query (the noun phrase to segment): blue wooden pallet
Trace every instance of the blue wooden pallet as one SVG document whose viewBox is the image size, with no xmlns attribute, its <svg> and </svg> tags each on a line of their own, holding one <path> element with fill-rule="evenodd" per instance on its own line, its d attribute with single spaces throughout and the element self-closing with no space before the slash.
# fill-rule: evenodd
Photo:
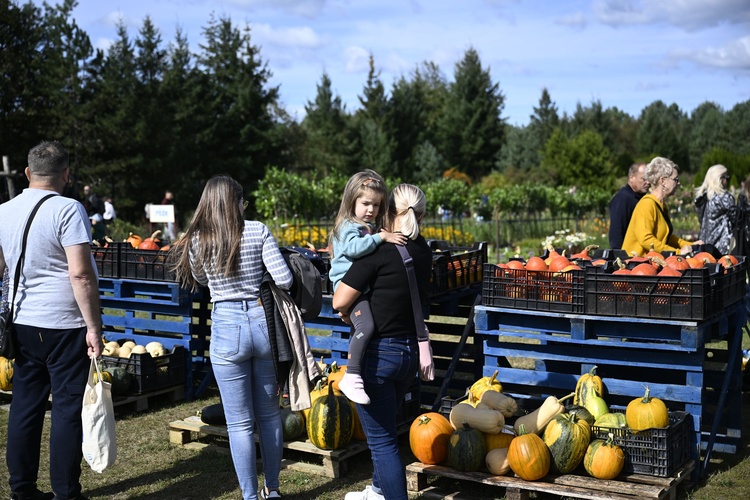
<svg viewBox="0 0 750 500">
<path fill-rule="evenodd" d="M 210 327 L 207 322 L 210 317 L 208 289 L 200 288 L 195 294 L 180 288 L 178 283 L 134 280 L 128 279 L 100 278 L 99 283 L 101 308 L 105 311 L 102 316 L 104 335 L 107 340 L 131 339 L 142 345 L 155 341 L 161 342 L 168 350 L 178 345 L 186 349 L 186 366 L 185 395 L 187 400 L 200 396 L 205 389 L 210 377 L 210 369 L 208 365 L 208 339 L 210 335 Z M 195 390 L 194 383 L 199 376 L 205 377 Z"/>
<path fill-rule="evenodd" d="M 475 308 L 476 333 L 483 338 L 484 365 L 483 374 L 490 375 L 497 369 L 505 391 L 532 407 L 538 406 L 539 400 L 551 394 L 560 397 L 574 390 L 578 377 L 595 366 L 606 387 L 605 398 L 612 407 L 624 407 L 630 400 L 643 395 L 646 384 L 651 390 L 651 394 L 664 400 L 670 410 L 684 410 L 692 415 L 695 434 L 692 456 L 697 459 L 700 443 L 710 455 L 711 449 L 734 453 L 741 444 L 741 405 L 726 405 L 726 401 L 738 401 L 741 397 L 741 366 L 736 362 L 741 345 L 742 330 L 747 314 L 745 303 L 739 302 L 703 321 L 679 321 L 555 313 L 479 306 Z M 727 340 L 727 347 L 706 347 L 706 343 L 713 340 Z M 533 368 L 519 366 L 518 358 L 533 360 Z"/>
</svg>

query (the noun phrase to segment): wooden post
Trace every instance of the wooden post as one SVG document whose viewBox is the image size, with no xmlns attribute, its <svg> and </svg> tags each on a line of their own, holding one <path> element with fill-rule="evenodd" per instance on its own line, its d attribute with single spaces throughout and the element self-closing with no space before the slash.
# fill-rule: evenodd
<svg viewBox="0 0 750 500">
<path fill-rule="evenodd" d="M 2 159 L 4 176 L 6 180 L 7 188 L 9 196 L 9 200 L 15 197 L 15 188 L 10 169 L 9 160 L 8 156 L 3 156 Z"/>
</svg>

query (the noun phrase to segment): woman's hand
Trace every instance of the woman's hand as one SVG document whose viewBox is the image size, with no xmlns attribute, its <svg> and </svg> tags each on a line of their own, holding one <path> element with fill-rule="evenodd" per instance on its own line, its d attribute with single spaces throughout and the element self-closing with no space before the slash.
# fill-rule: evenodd
<svg viewBox="0 0 750 500">
<path fill-rule="evenodd" d="M 348 313 L 338 312 L 338 315 L 344 323 L 350 325 L 352 324 L 350 316 Z"/>
<path fill-rule="evenodd" d="M 401 233 L 392 233 L 385 230 L 381 230 L 379 234 L 382 240 L 389 243 L 400 245 L 405 245 L 409 239 Z"/>
</svg>

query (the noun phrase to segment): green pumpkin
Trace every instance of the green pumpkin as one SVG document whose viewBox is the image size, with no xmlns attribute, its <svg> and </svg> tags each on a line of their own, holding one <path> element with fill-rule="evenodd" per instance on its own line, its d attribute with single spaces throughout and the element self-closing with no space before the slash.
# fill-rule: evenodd
<svg viewBox="0 0 750 500">
<path fill-rule="evenodd" d="M 309 439 L 316 447 L 326 450 L 334 450 L 347 445 L 352 437 L 354 426 L 354 419 L 351 407 L 347 398 L 341 394 L 334 392 L 333 386 L 328 384 L 328 395 L 318 397 L 313 403 L 307 418 L 306 426 Z"/>
<path fill-rule="evenodd" d="M 594 425 L 595 419 L 593 415 L 585 407 L 578 405 L 574 405 L 566 406 L 564 413 L 575 414 L 579 419 L 584 420 L 590 425 Z"/>
<path fill-rule="evenodd" d="M 598 427 L 615 428 L 627 428 L 627 422 L 625 413 L 615 412 L 611 412 L 603 415 L 597 419 L 594 425 Z"/>
<path fill-rule="evenodd" d="M 303 435 L 306 431 L 306 429 L 304 417 L 301 411 L 292 411 L 290 408 L 284 407 L 280 411 L 284 441 L 291 441 L 296 439 Z"/>
<path fill-rule="evenodd" d="M 127 393 L 131 385 L 131 376 L 124 367 L 116 366 L 106 368 L 102 371 L 109 373 L 112 380 L 112 393 L 116 395 L 121 395 Z"/>
<path fill-rule="evenodd" d="M 449 437 L 447 455 L 447 459 L 450 466 L 454 469 L 460 471 L 477 471 L 485 461 L 486 452 L 484 436 L 479 430 L 472 429 L 468 424 L 464 423 L 463 428 L 456 429 Z"/>
<path fill-rule="evenodd" d="M 575 415 L 562 413 L 556 416 L 545 428 L 543 439 L 550 451 L 553 467 L 561 473 L 570 473 L 582 462 L 591 438 L 590 426 L 586 421 L 579 419 Z"/>
</svg>

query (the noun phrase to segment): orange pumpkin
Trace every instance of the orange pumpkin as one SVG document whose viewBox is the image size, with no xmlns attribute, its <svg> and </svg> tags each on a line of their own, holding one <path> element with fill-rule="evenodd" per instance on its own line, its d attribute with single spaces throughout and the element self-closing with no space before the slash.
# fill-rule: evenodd
<svg viewBox="0 0 750 500">
<path fill-rule="evenodd" d="M 346 372 L 346 366 L 339 367 L 336 361 L 333 361 L 330 366 L 330 370 L 327 376 L 328 383 L 331 384 L 336 391 L 340 391 L 339 384 Z"/>
<path fill-rule="evenodd" d="M 140 236 L 131 232 L 128 237 L 128 238 L 124 241 L 130 243 L 133 248 L 137 249 L 143 240 Z"/>
<path fill-rule="evenodd" d="M 410 446 L 413 454 L 421 462 L 425 464 L 438 464 L 444 461 L 447 456 L 450 437 L 453 432 L 453 428 L 448 420 L 442 414 L 435 412 L 429 412 L 418 417 L 414 420 L 410 428 L 409 437 Z"/>
<path fill-rule="evenodd" d="M 514 433 L 501 432 L 497 434 L 493 434 L 483 433 L 485 441 L 485 448 L 487 452 L 488 452 L 494 449 L 503 448 L 508 448 L 513 439 L 516 437 Z"/>
<path fill-rule="evenodd" d="M 526 269 L 530 271 L 547 271 L 548 267 L 544 260 L 540 257 L 536 256 L 531 256 L 528 260 L 526 264 Z"/>
<path fill-rule="evenodd" d="M 694 255 L 694 258 L 700 260 L 698 261 L 702 261 L 707 258 L 709 264 L 710 263 L 714 263 L 718 262 L 716 260 L 711 253 L 707 252 L 703 251 L 705 252 L 700 252 Z"/>
<path fill-rule="evenodd" d="M 551 464 L 551 457 L 549 449 L 540 436 L 534 433 L 526 433 L 525 426 L 521 425 L 519 429 L 519 435 L 509 444 L 508 459 L 511 468 L 516 475 L 527 481 L 534 481 L 540 479 L 548 474 Z"/>
<path fill-rule="evenodd" d="M 161 241 L 157 237 L 161 232 L 161 230 L 156 230 L 151 236 L 145 239 L 139 244 L 137 248 L 141 250 L 159 250 L 159 245 L 157 244 Z"/>
</svg>

